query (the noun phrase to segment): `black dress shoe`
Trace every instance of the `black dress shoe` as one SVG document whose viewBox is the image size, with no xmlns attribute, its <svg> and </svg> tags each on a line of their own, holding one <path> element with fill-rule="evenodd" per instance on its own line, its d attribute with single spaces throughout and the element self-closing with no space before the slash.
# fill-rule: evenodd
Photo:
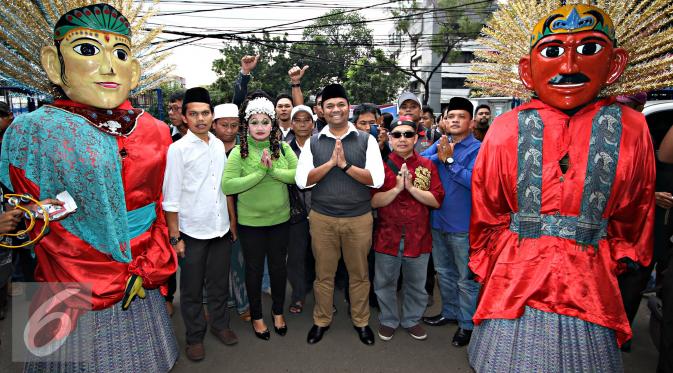
<svg viewBox="0 0 673 373">
<path fill-rule="evenodd" d="M 360 327 L 354 326 L 354 328 L 357 332 L 360 340 L 363 344 L 368 345 L 373 345 L 375 341 L 374 334 L 370 327 L 368 326 Z"/>
<path fill-rule="evenodd" d="M 322 327 L 315 325 L 313 325 L 308 334 L 307 339 L 307 343 L 312 344 L 318 343 L 322 338 L 324 334 L 329 328 L 329 326 Z"/>
<path fill-rule="evenodd" d="M 276 327 L 275 322 L 274 316 L 277 316 L 272 313 L 272 319 L 274 323 L 274 330 L 277 334 L 281 336 L 285 336 L 287 332 L 288 328 L 286 323 L 281 327 Z"/>
<path fill-rule="evenodd" d="M 455 347 L 462 347 L 468 345 L 470 341 L 472 333 L 472 330 L 467 330 L 460 328 L 458 328 L 452 340 L 452 345 Z"/>
<path fill-rule="evenodd" d="M 269 341 L 268 340 L 270 339 L 270 333 L 268 329 L 262 332 L 258 332 L 254 327 L 254 322 L 253 324 L 251 320 L 252 328 L 257 338 L 258 338 Z"/>
<path fill-rule="evenodd" d="M 422 319 L 425 324 L 432 326 L 442 326 L 448 324 L 456 324 L 458 320 L 454 319 L 445 318 L 442 314 L 437 314 L 439 315 L 428 317 L 423 317 Z"/>
</svg>

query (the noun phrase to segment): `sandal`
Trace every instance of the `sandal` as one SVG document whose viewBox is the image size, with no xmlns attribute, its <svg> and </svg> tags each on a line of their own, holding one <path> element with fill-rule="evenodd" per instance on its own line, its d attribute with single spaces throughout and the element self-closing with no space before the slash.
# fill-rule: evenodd
<svg viewBox="0 0 673 373">
<path fill-rule="evenodd" d="M 291 304 L 289 308 L 289 312 L 293 314 L 298 314 L 302 312 L 303 310 L 303 305 L 304 305 L 302 301 L 296 301 L 295 303 Z"/>
</svg>

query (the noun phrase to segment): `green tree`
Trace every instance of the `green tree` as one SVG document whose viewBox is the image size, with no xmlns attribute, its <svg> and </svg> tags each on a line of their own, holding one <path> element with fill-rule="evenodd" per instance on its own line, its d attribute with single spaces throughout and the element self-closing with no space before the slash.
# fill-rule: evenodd
<svg viewBox="0 0 673 373">
<path fill-rule="evenodd" d="M 328 84 L 336 82 L 345 84 L 353 102 L 387 102 L 404 84 L 400 71 L 394 71 L 395 61 L 385 56 L 382 50 L 373 48 L 373 31 L 366 26 L 366 19 L 356 12 L 345 13 L 338 10 L 332 10 L 305 28 L 300 41 L 292 42 L 287 40 L 287 35 L 280 37 L 271 37 L 265 33 L 262 38 L 250 37 L 225 46 L 222 50 L 222 58 L 215 60 L 213 64 L 213 70 L 218 76 L 217 81 L 211 86 L 211 90 L 229 98 L 233 92 L 233 84 L 240 70 L 240 60 L 245 55 L 260 55 L 260 59 L 253 73 L 254 77 L 249 84 L 249 91 L 260 88 L 272 95 L 289 91 L 289 79 L 287 73 L 292 66 L 309 66 L 302 80 L 302 88 L 305 94 L 318 90 Z"/>
<path fill-rule="evenodd" d="M 249 93 L 257 89 L 261 89 L 273 96 L 283 92 L 289 92 L 289 81 L 287 72 L 293 66 L 288 54 L 285 50 L 286 46 L 287 36 L 279 37 L 271 37 L 266 33 L 260 38 L 253 36 L 246 40 L 241 39 L 234 43 L 226 45 L 221 51 L 222 58 L 213 61 L 213 70 L 219 78 L 209 87 L 219 101 L 213 100 L 217 103 L 230 102 L 233 95 L 233 84 L 240 71 L 240 62 L 242 57 L 246 55 L 260 55 L 260 60 L 252 74 L 254 78 L 250 82 L 248 88 Z"/>
<path fill-rule="evenodd" d="M 381 104 L 392 101 L 397 97 L 399 89 L 405 86 L 407 79 L 406 75 L 395 67 L 395 61 L 385 56 L 384 52 L 380 49 L 375 49 L 372 57 L 363 57 L 348 69 L 346 74 L 347 80 L 344 84 L 344 86 L 348 92 L 350 100 L 355 103 L 372 102 Z"/>
<path fill-rule="evenodd" d="M 393 57 L 399 57 L 403 49 L 409 45 L 411 54 L 408 66 L 400 67 L 402 71 L 410 77 L 415 78 L 422 87 L 424 104 L 428 102 L 430 90 L 430 81 L 433 76 L 441 67 L 442 63 L 452 63 L 461 55 L 460 44 L 476 38 L 479 34 L 486 16 L 493 11 L 495 1 L 474 0 L 470 3 L 460 0 L 437 0 L 435 7 L 421 7 L 417 0 L 401 2 L 398 8 L 391 11 L 394 17 L 398 17 L 395 22 L 395 32 L 393 41 L 396 46 L 393 53 Z M 440 57 L 435 64 L 431 66 L 415 64 L 423 49 L 428 49 Z M 423 28 L 419 26 L 419 19 L 428 14 L 437 24 L 437 31 L 429 35 L 423 33 Z"/>
</svg>

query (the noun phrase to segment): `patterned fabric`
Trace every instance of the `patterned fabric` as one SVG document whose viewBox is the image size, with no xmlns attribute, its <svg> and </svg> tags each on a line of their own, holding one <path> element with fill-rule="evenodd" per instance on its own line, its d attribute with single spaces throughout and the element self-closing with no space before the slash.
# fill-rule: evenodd
<svg viewBox="0 0 673 373">
<path fill-rule="evenodd" d="M 526 110 L 519 113 L 518 119 L 519 125 L 518 148 L 518 167 L 517 184 L 518 206 L 518 231 L 520 239 L 525 238 L 539 238 L 542 227 L 540 213 L 542 186 L 542 160 L 543 122 L 536 110 Z"/>
<path fill-rule="evenodd" d="M 128 263 L 132 260 L 124 189 L 121 174 L 121 161 L 118 151 L 117 139 L 98 130 L 82 117 L 50 106 L 45 106 L 35 111 L 18 117 L 8 129 L 4 139 L 0 162 L 0 182 L 13 189 L 9 175 L 10 166 L 25 170 L 25 176 L 39 187 L 40 199 L 50 198 L 63 191 L 68 191 L 78 205 L 78 212 L 60 222 L 65 229 L 86 242 L 98 251 L 111 256 L 117 262 Z"/>
<path fill-rule="evenodd" d="M 553 236 L 575 240 L 579 245 L 589 245 L 597 248 L 599 240 L 607 235 L 607 221 L 602 216 L 610 196 L 611 187 L 615 177 L 622 131 L 621 116 L 621 108 L 617 105 L 610 105 L 602 108 L 593 118 L 588 161 L 579 217 L 555 215 L 541 215 L 542 161 L 542 142 L 544 125 L 537 110 L 524 110 L 519 113 L 517 194 L 519 211 L 511 215 L 510 230 L 519 234 L 519 238 L 538 238 L 542 235 Z"/>
<path fill-rule="evenodd" d="M 541 235 L 550 236 L 574 240 L 576 239 L 576 232 L 579 218 L 576 216 L 564 216 L 557 213 L 552 215 L 541 215 Z M 520 213 L 512 213 L 510 226 L 509 228 L 512 232 L 519 233 L 520 219 Z M 607 237 L 607 230 L 608 220 L 603 218 L 600 222 L 597 236 L 599 239 Z"/>
<path fill-rule="evenodd" d="M 131 134 L 135 128 L 139 117 L 145 112 L 140 109 L 97 109 L 93 108 L 72 106 L 61 104 L 57 101 L 53 106 L 67 111 L 73 114 L 81 116 L 92 125 L 106 133 L 117 136 L 127 136 Z"/>
<path fill-rule="evenodd" d="M 54 40 L 61 40 L 70 30 L 81 28 L 118 34 L 131 38 L 131 32 L 130 25 L 127 19 L 115 8 L 105 4 L 96 4 L 74 9 L 63 15 L 56 24 L 54 28 Z"/>
<path fill-rule="evenodd" d="M 613 330 L 572 317 L 542 311 L 526 306 L 524 315 L 517 319 L 493 319 L 485 320 L 479 325 L 475 327 L 468 350 L 470 364 L 477 373 L 532 372 L 623 372 L 621 354 L 618 348 Z"/>
<path fill-rule="evenodd" d="M 597 246 L 601 234 L 602 216 L 610 194 L 616 172 L 622 131 L 621 108 L 617 105 L 610 105 L 602 108 L 592 121 L 592 135 L 590 141 L 589 154 L 580 214 L 577 225 L 576 240 L 579 244 Z"/>
<path fill-rule="evenodd" d="M 41 372 L 57 373 L 84 372 L 90 373 L 125 372 L 167 372 L 173 367 L 179 355 L 177 343 L 165 306 L 165 302 L 159 290 L 146 290 L 147 294 L 145 299 L 135 298 L 127 311 L 122 311 L 120 302 L 104 310 L 86 313 L 78 321 L 78 326 L 85 322 L 96 335 L 83 336 L 78 333 L 79 329 L 69 336 L 65 344 L 57 351 L 61 355 L 57 362 L 30 361 L 25 364 L 24 372 L 34 373 Z"/>
</svg>

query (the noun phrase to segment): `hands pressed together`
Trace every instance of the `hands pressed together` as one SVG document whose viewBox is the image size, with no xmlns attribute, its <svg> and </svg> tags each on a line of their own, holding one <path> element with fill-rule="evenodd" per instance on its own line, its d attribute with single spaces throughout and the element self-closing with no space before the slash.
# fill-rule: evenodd
<svg viewBox="0 0 673 373">
<path fill-rule="evenodd" d="M 399 193 L 406 188 L 410 192 L 416 188 L 413 183 L 412 176 L 408 168 L 406 163 L 403 163 L 396 177 L 396 185 L 394 189 Z"/>
<path fill-rule="evenodd" d="M 267 169 L 271 169 L 273 164 L 273 162 L 272 160 L 269 152 L 268 149 L 264 149 L 262 154 L 261 161 L 260 161 L 262 165 L 263 166 Z"/>
<path fill-rule="evenodd" d="M 454 151 L 455 143 L 451 142 L 446 135 L 442 135 L 439 142 L 437 151 L 438 157 L 440 161 L 445 162 L 449 158 L 453 157 Z"/>
<path fill-rule="evenodd" d="M 332 155 L 330 159 L 330 163 L 333 167 L 335 166 L 343 169 L 347 164 L 343 147 L 343 145 L 340 139 L 336 139 L 335 146 Z"/>
</svg>

